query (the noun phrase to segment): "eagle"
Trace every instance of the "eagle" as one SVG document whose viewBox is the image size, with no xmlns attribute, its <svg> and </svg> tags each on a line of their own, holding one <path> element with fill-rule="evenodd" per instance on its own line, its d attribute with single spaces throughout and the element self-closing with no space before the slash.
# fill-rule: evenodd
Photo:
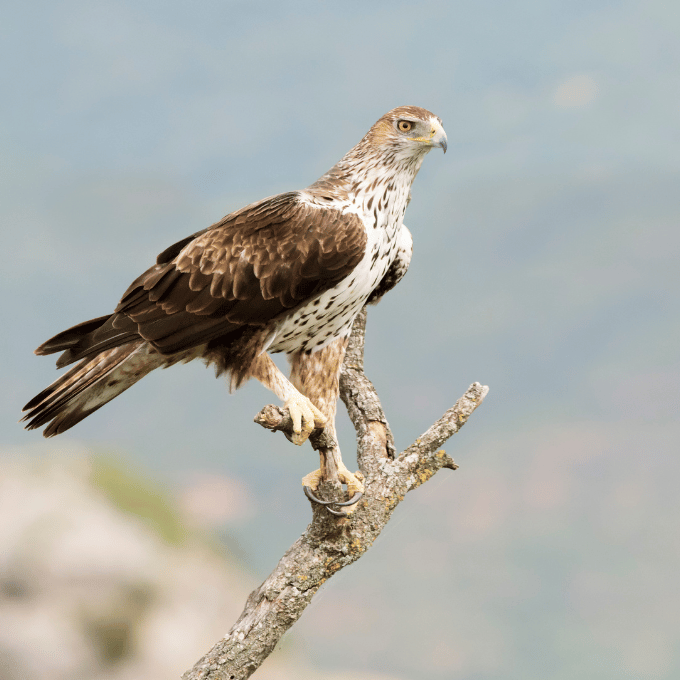
<svg viewBox="0 0 680 680">
<path fill-rule="evenodd" d="M 227 376 L 233 391 L 253 376 L 282 400 L 293 421 L 293 442 L 301 446 L 316 428 L 326 428 L 333 437 L 341 366 L 354 318 L 366 303 L 375 303 L 400 281 L 409 266 L 413 240 L 403 221 L 413 182 L 427 153 L 434 148 L 447 149 L 447 138 L 440 118 L 421 107 L 402 106 L 385 113 L 340 161 L 309 187 L 269 197 L 232 212 L 216 223 L 173 244 L 160 253 L 155 264 L 133 281 L 112 313 L 76 325 L 52 337 L 34 351 L 38 356 L 60 352 L 56 367 L 75 365 L 24 406 L 27 430 L 45 426 L 44 437 L 59 435 L 113 399 L 156 368 L 199 359 Z M 356 502 L 363 492 L 362 480 L 341 464 L 338 477 Z M 291 365 L 290 380 L 278 369 L 269 354 L 285 352 Z M 302 478 L 307 491 L 315 491 L 326 472 L 322 468 Z"/>
</svg>

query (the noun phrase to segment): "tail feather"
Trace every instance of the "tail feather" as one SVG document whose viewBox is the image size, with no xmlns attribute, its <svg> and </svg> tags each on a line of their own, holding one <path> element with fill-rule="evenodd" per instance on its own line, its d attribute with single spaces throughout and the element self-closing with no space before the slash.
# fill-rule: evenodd
<svg viewBox="0 0 680 680">
<path fill-rule="evenodd" d="M 23 410 L 28 412 L 21 421 L 29 421 L 25 429 L 34 429 L 48 424 L 42 435 L 49 437 L 64 432 L 120 394 L 157 367 L 168 364 L 168 359 L 159 353 L 148 343 L 140 339 L 102 352 L 93 358 L 84 360 L 57 380 L 26 404 Z"/>
<path fill-rule="evenodd" d="M 62 351 L 62 355 L 57 359 L 57 367 L 60 368 L 80 360 L 95 356 L 107 350 L 130 343 L 141 338 L 137 331 L 137 324 L 123 315 L 114 314 L 100 317 L 78 324 L 58 334 L 41 345 L 34 351 L 38 355 L 46 355 Z"/>
<path fill-rule="evenodd" d="M 97 356 L 109 350 L 129 344 L 133 344 L 135 340 L 141 341 L 140 336 L 136 333 L 118 333 L 113 337 L 108 337 L 86 346 L 79 346 L 65 350 L 57 360 L 56 364 L 57 368 L 62 368 L 79 360 L 88 359 L 92 357 Z"/>
<path fill-rule="evenodd" d="M 51 396 L 53 396 L 61 391 L 62 386 L 66 386 L 66 383 L 71 384 L 71 379 L 74 375 L 82 370 L 86 362 L 82 362 L 61 376 L 37 395 L 30 400 L 22 409 L 22 412 L 28 411 L 34 409 L 37 405 L 46 400 Z"/>
<path fill-rule="evenodd" d="M 107 315 L 98 318 L 83 322 L 59 333 L 42 344 L 35 350 L 35 355 L 46 355 L 69 349 L 77 345 L 81 341 L 83 337 L 95 331 L 99 328 L 109 319 L 111 315 Z"/>
</svg>

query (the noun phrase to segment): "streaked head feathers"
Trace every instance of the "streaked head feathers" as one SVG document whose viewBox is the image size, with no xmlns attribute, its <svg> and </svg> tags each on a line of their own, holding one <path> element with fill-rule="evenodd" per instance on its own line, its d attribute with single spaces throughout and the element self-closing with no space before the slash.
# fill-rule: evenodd
<svg viewBox="0 0 680 680">
<path fill-rule="evenodd" d="M 390 111 L 380 118 L 372 127 L 362 141 L 384 148 L 408 149 L 414 153 L 425 153 L 435 147 L 442 148 L 446 153 L 447 145 L 447 138 L 443 128 L 441 119 L 426 109 L 413 106 L 401 106 Z"/>
</svg>

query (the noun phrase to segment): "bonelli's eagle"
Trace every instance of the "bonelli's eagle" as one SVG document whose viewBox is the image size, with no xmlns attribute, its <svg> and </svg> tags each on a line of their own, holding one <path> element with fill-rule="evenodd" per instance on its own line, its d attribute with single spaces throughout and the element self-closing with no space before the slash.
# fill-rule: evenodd
<svg viewBox="0 0 680 680">
<path fill-rule="evenodd" d="M 339 374 L 353 320 L 366 302 L 374 302 L 397 283 L 408 269 L 413 241 L 403 222 L 412 184 L 426 154 L 436 146 L 446 151 L 447 138 L 439 118 L 425 109 L 406 105 L 387 112 L 337 164 L 308 188 L 270 197 L 233 212 L 211 226 L 172 245 L 158 256 L 157 262 L 131 284 L 113 313 L 79 324 L 54 336 L 34 351 L 38 356 L 60 352 L 57 367 L 77 364 L 25 405 L 27 429 L 43 427 L 46 438 L 62 433 L 110 401 L 154 369 L 196 359 L 215 365 L 218 374 L 228 373 L 233 389 L 255 376 L 287 405 L 294 423 L 294 443 L 302 444 L 316 427 L 334 430 Z M 341 465 L 339 477 L 355 498 L 363 491 L 361 480 Z M 275 352 L 287 353 L 292 367 L 289 381 L 268 356 Z M 302 481 L 313 490 L 317 487 L 325 472 L 317 469 Z"/>
</svg>

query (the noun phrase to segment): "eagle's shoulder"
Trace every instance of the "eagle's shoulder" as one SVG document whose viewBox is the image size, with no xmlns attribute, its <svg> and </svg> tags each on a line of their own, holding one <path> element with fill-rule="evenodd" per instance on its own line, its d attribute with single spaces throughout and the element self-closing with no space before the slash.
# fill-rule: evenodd
<svg viewBox="0 0 680 680">
<path fill-rule="evenodd" d="M 236 227 L 245 223 L 254 227 L 264 214 L 271 218 L 275 219 L 285 213 L 285 208 L 293 206 L 298 200 L 298 192 L 288 192 L 267 198 L 247 206 L 227 215 L 212 225 L 186 237 L 168 247 L 157 256 L 156 264 L 166 264 L 175 259 L 186 246 L 205 234 L 209 234 L 204 242 L 215 241 L 234 232 Z"/>
<path fill-rule="evenodd" d="M 339 271 L 351 271 L 363 257 L 367 241 L 366 230 L 363 223 L 356 213 L 347 211 L 331 202 L 326 205 L 318 205 L 307 200 L 301 192 L 289 192 L 264 199 L 232 213 L 186 242 L 175 256 L 175 266 L 182 272 L 200 271 L 204 275 L 232 276 L 243 268 L 252 268 L 254 275 L 261 281 L 277 271 L 281 274 L 285 271 L 292 280 L 331 276 L 335 280 Z"/>
</svg>

